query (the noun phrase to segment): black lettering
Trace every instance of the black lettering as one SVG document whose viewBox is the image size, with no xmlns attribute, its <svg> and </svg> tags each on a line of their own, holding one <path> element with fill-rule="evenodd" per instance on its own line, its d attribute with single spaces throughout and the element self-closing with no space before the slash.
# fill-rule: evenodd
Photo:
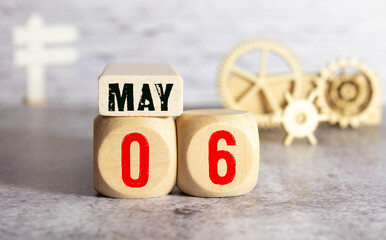
<svg viewBox="0 0 386 240">
<path fill-rule="evenodd" d="M 144 111 L 144 108 L 148 108 L 149 111 L 153 111 L 155 110 L 151 94 L 149 86 L 149 84 L 143 84 L 142 91 L 142 92 L 141 98 L 138 105 L 138 111 Z M 146 104 L 146 101 L 148 101 L 148 104 Z"/>
<path fill-rule="evenodd" d="M 164 93 L 163 91 L 163 87 L 161 83 L 157 83 L 159 84 L 155 84 L 155 86 L 161 102 L 161 111 L 168 111 L 168 101 L 173 85 L 174 84 L 166 84 L 166 88 Z"/>
<path fill-rule="evenodd" d="M 118 107 L 118 111 L 124 111 L 125 100 L 127 103 L 127 109 L 128 111 L 132 111 L 134 110 L 133 89 L 133 84 L 124 84 L 122 94 L 120 94 L 119 84 L 117 83 L 113 83 L 109 84 L 109 98 L 108 111 L 115 111 L 115 99 L 116 97 Z"/>
</svg>

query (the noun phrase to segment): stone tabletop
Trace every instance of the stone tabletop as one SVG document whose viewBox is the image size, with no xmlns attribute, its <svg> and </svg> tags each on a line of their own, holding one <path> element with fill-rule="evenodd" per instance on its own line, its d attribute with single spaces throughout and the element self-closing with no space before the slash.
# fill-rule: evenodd
<svg viewBox="0 0 386 240">
<path fill-rule="evenodd" d="M 260 131 L 261 149 L 261 162 L 258 184 L 252 192 L 244 196 L 225 198 L 200 198 L 186 196 L 177 189 L 167 196 L 148 199 L 113 199 L 97 195 L 93 188 L 92 173 L 92 122 L 97 113 L 96 109 L 66 108 L 4 108 L 0 108 L 0 239 L 282 239 L 383 239 L 386 235 L 386 123 L 379 127 L 365 127 L 345 130 L 325 125 L 319 127 L 315 133 L 320 143 L 312 148 L 305 140 L 295 140 L 291 147 L 286 148 L 280 143 L 285 135 L 282 129 Z"/>
</svg>

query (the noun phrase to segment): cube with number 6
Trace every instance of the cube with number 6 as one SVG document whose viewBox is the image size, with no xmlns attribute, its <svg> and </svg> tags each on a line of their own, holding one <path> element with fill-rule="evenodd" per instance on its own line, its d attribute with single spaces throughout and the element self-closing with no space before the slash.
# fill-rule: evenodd
<svg viewBox="0 0 386 240">
<path fill-rule="evenodd" d="M 259 166 L 259 140 L 257 124 L 253 115 L 245 111 L 235 110 L 215 109 L 217 110 L 196 110 L 186 111 L 176 119 L 178 140 L 178 168 L 177 185 L 180 190 L 185 193 L 193 196 L 210 197 L 220 197 L 235 196 L 245 194 L 251 191 L 255 186 L 257 182 Z"/>
</svg>

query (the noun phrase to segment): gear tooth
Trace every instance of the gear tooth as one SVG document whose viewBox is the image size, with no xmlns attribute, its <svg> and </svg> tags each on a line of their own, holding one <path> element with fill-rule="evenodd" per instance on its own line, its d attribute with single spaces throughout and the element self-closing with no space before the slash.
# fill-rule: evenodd
<svg viewBox="0 0 386 240">
<path fill-rule="evenodd" d="M 329 60 L 327 64 L 328 68 L 336 64 L 336 61 L 332 60 Z"/>
<path fill-rule="evenodd" d="M 355 65 L 357 64 L 357 60 L 354 58 L 350 58 L 347 63 L 349 64 L 347 65 L 352 65 L 350 66 Z"/>
<path fill-rule="evenodd" d="M 352 119 L 350 122 L 351 127 L 356 128 L 358 128 L 360 125 L 360 121 L 357 119 Z"/>
<path fill-rule="evenodd" d="M 369 69 L 366 63 L 362 62 L 358 63 L 359 67 L 360 65 L 360 70 L 365 71 L 367 70 L 369 73 L 370 74 L 374 75 L 372 74 L 374 73 L 370 70 Z"/>
<path fill-rule="evenodd" d="M 321 76 L 325 76 L 329 74 L 329 71 L 327 69 L 323 69 L 321 72 Z"/>
<path fill-rule="evenodd" d="M 346 64 L 346 60 L 343 58 L 339 58 L 339 59 L 337 63 L 337 67 L 341 68 L 345 66 Z"/>
<path fill-rule="evenodd" d="M 339 124 L 340 128 L 344 128 L 343 129 L 347 128 L 349 123 L 347 119 L 346 118 L 342 118 L 341 120 L 340 118 Z"/>
<path fill-rule="evenodd" d="M 332 118 L 335 123 L 337 123 L 339 120 L 338 116 L 334 115 L 333 116 Z"/>
<path fill-rule="evenodd" d="M 328 121 L 330 124 L 334 124 L 337 123 L 337 119 L 336 116 L 335 116 L 331 114 L 327 114 L 328 119 Z M 327 113 L 327 111 L 325 112 Z"/>
</svg>

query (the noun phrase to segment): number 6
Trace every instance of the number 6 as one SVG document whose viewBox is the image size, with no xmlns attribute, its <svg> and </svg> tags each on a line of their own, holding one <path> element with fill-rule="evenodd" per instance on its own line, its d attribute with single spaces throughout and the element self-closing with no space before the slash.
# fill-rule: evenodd
<svg viewBox="0 0 386 240">
<path fill-rule="evenodd" d="M 228 184 L 232 182 L 235 176 L 236 170 L 236 162 L 234 156 L 230 152 L 223 150 L 217 150 L 218 141 L 221 139 L 224 139 L 228 145 L 237 145 L 234 136 L 229 132 L 224 130 L 220 130 L 215 132 L 210 136 L 208 146 L 209 144 L 209 176 L 211 180 L 214 184 L 223 185 Z M 218 172 L 218 163 L 220 159 L 225 159 L 227 166 L 227 171 L 225 175 L 221 177 Z"/>
</svg>

